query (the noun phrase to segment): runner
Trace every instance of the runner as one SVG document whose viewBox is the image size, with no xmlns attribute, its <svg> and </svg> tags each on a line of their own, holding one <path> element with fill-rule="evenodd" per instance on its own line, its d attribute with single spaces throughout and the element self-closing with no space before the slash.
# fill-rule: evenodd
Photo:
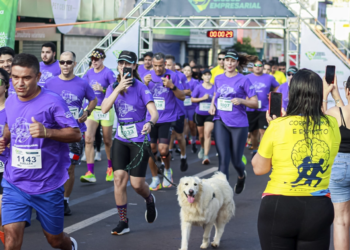
<svg viewBox="0 0 350 250">
<path fill-rule="evenodd" d="M 186 77 L 188 88 L 188 90 L 185 90 L 186 98 L 184 103 L 185 103 L 186 114 L 185 129 L 185 137 L 187 137 L 189 133 L 188 133 L 190 130 L 191 138 L 192 152 L 195 153 L 197 152 L 196 144 L 197 128 L 196 124 L 194 121 L 194 115 L 197 105 L 197 104 L 191 102 L 191 95 L 196 87 L 201 84 L 196 80 L 197 79 L 192 78 L 192 71 L 190 67 L 186 66 L 183 70 Z"/>
<path fill-rule="evenodd" d="M 171 154 L 172 152 L 175 138 L 177 139 L 180 149 L 180 155 L 181 153 L 180 159 L 181 163 L 180 164 L 180 170 L 183 172 L 187 170 L 188 168 L 186 152 L 186 143 L 184 135 L 184 131 L 185 113 L 186 113 L 185 108 L 185 101 L 176 98 L 177 106 L 176 110 L 177 112 L 177 120 L 173 124 L 173 128 L 170 141 L 169 150 Z M 166 55 L 166 69 L 170 70 L 170 71 L 174 72 L 177 77 L 177 81 L 179 90 L 183 91 L 188 90 L 188 86 L 184 84 L 186 84 L 186 78 L 184 74 L 175 70 L 175 57 L 171 55 Z"/>
<path fill-rule="evenodd" d="M 2 68 L 8 72 L 10 78 L 9 83 L 8 95 L 11 95 L 16 93 L 13 87 L 11 75 L 12 68 L 11 66 L 15 55 L 15 51 L 12 48 L 8 47 L 0 47 L 0 68 Z"/>
<path fill-rule="evenodd" d="M 139 65 L 137 70 L 142 80 L 146 75 L 149 75 L 152 68 L 152 64 L 153 54 L 152 52 L 148 52 L 144 54 L 144 63 L 143 65 Z"/>
<path fill-rule="evenodd" d="M 64 224 L 64 184 L 68 178 L 68 168 L 70 164 L 68 143 L 81 141 L 80 129 L 71 114 L 66 104 L 61 97 L 54 93 L 37 85 L 40 78 L 40 69 L 39 62 L 35 56 L 27 54 L 19 54 L 14 59 L 12 66 L 12 74 L 13 82 L 17 95 L 11 95 L 5 103 L 5 107 L 7 118 L 8 129 L 5 128 L 4 134 L 0 141 L 0 153 L 4 152 L 9 143 L 11 156 L 7 161 L 2 182 L 3 191 L 2 206 L 2 218 L 6 237 L 5 244 L 5 249 L 21 249 L 25 227 L 31 225 L 32 208 L 34 208 L 48 243 L 54 248 L 69 250 L 78 248 L 76 241 L 63 232 Z M 23 155 L 30 155 L 29 158 Z"/>
<path fill-rule="evenodd" d="M 157 141 L 159 140 L 158 149 L 165 165 L 164 175 L 170 180 L 172 180 L 172 171 L 170 167 L 169 146 L 171 130 L 170 130 L 172 123 L 177 120 L 176 103 L 176 98 L 183 100 L 185 99 L 185 95 L 183 91 L 178 89 L 178 83 L 176 74 L 170 70 L 165 68 L 166 61 L 165 60 L 165 55 L 161 53 L 154 54 L 153 63 L 153 69 L 151 72 L 151 79 L 145 83 L 153 95 L 156 107 L 159 113 L 159 119 L 156 125 L 152 129 L 150 134 L 152 151 L 155 155 L 157 152 Z M 150 186 L 150 190 L 157 190 L 162 188 L 162 185 L 157 174 L 158 170 L 154 161 L 150 157 L 149 164 L 153 178 Z M 164 177 L 163 184 L 164 189 L 173 186 Z M 146 118 L 149 120 L 149 116 Z M 169 80 L 166 76 L 170 78 Z"/>
<path fill-rule="evenodd" d="M 282 106 L 285 111 L 287 111 L 287 107 L 289 102 L 289 89 L 290 83 L 294 75 L 298 72 L 298 68 L 297 68 L 293 66 L 289 68 L 287 72 L 288 81 L 280 86 L 277 91 L 277 92 L 282 93 Z"/>
<path fill-rule="evenodd" d="M 192 93 L 192 97 L 191 99 L 193 103 L 198 103 L 195 110 L 194 119 L 198 127 L 199 139 L 201 144 L 201 148 L 198 154 L 198 158 L 203 159 L 202 164 L 209 164 L 210 160 L 208 155 L 210 150 L 212 130 L 214 129 L 214 124 L 213 120 L 214 116 L 209 114 L 209 110 L 210 106 L 214 93 L 214 88 L 210 81 L 211 77 L 212 77 L 210 69 L 205 69 L 202 73 L 203 83 L 195 88 Z"/>
<path fill-rule="evenodd" d="M 4 128 L 7 127 L 7 122 L 5 108 L 5 103 L 7 96 L 8 98 L 9 80 L 9 75 L 6 70 L 0 68 L 0 137 L 2 137 L 3 136 Z M 0 155 L 0 182 L 2 181 L 3 177 L 4 167 L 7 160 L 9 156 L 9 150 L 7 147 L 4 152 Z M 3 243 L 4 243 L 4 237 L 3 230 L 4 232 L 1 222 L 1 202 L 2 198 L 3 190 L 2 186 L 0 184 L 0 238 Z"/>
<path fill-rule="evenodd" d="M 54 43 L 48 42 L 49 43 L 45 43 L 42 45 L 41 56 L 42 62 L 40 62 L 40 67 L 41 77 L 39 82 L 38 85 L 42 86 L 40 87 L 45 87 L 46 82 L 51 78 L 58 76 L 61 72 L 59 64 L 57 60 L 56 59 L 56 47 Z"/>
<path fill-rule="evenodd" d="M 220 51 L 222 52 L 218 53 L 218 57 L 217 61 L 218 65 L 211 70 L 212 77 L 210 81 L 211 84 L 214 84 L 215 77 L 224 73 L 224 65 L 225 55 L 226 55 L 224 51 Z"/>
<path fill-rule="evenodd" d="M 271 73 L 269 74 L 273 75 L 278 83 L 281 84 L 285 83 L 287 80 L 285 74 L 280 71 L 279 70 L 279 64 L 275 61 L 273 60 L 268 63 L 272 65 L 271 68 Z"/>
<path fill-rule="evenodd" d="M 82 134 L 86 131 L 85 121 L 97 104 L 97 99 L 92 89 L 86 81 L 74 75 L 73 71 L 76 64 L 76 57 L 74 52 L 67 51 L 61 54 L 59 63 L 61 70 L 61 74 L 48 80 L 45 88 L 52 91 L 61 96 L 66 103 L 74 118 L 76 119 Z M 69 143 L 70 157 L 71 164 L 68 170 L 69 178 L 64 186 L 65 191 L 64 194 L 64 208 L 65 206 L 64 215 L 71 215 L 71 211 L 69 205 L 69 198 L 73 188 L 75 179 L 75 166 L 80 164 L 82 154 L 84 146 L 84 141 L 83 136 L 80 142 Z M 84 98 L 88 100 L 89 102 L 87 109 L 83 112 L 82 106 Z"/>
<path fill-rule="evenodd" d="M 266 118 L 266 112 L 269 106 L 268 94 L 272 91 L 276 91 L 280 85 L 273 76 L 267 74 L 263 74 L 263 66 L 261 60 L 254 61 L 253 74 L 249 74 L 247 77 L 253 85 L 258 98 L 258 109 L 254 109 L 248 108 L 246 109 L 248 117 L 249 125 L 249 131 L 251 136 L 252 150 L 252 159 L 257 152 L 259 143 L 259 139 L 261 141 L 266 129 L 267 129 L 268 125 Z"/>
<path fill-rule="evenodd" d="M 180 63 L 176 63 L 175 66 L 175 70 L 178 71 L 182 72 L 182 67 Z"/>
<path fill-rule="evenodd" d="M 122 51 L 118 59 L 118 85 L 113 89 L 112 85 L 107 89 L 106 98 L 103 102 L 101 107 L 102 113 L 108 113 L 114 104 L 118 120 L 118 128 L 112 148 L 112 157 L 114 176 L 114 193 L 120 219 L 119 224 L 110 232 L 115 235 L 122 235 L 130 232 L 129 225 L 129 220 L 127 217 L 127 198 L 126 189 L 129 178 L 129 170 L 130 172 L 130 181 L 131 185 L 137 193 L 145 199 L 146 203 L 146 208 L 145 218 L 148 223 L 153 223 L 157 217 L 157 211 L 155 207 L 155 196 L 150 192 L 148 184 L 145 181 L 149 155 L 148 151 L 143 144 L 146 135 L 148 138 L 152 128 L 157 122 L 159 116 L 151 93 L 141 80 L 136 69 L 137 56 L 134 52 L 126 51 Z M 133 69 L 131 78 L 127 78 L 127 74 L 123 75 L 123 70 L 125 67 Z M 146 118 L 147 110 L 150 115 Z M 120 123 L 127 123 L 130 125 L 124 124 Z"/>
<path fill-rule="evenodd" d="M 89 69 L 83 79 L 87 80 L 89 84 L 95 92 L 98 101 L 96 107 L 86 121 L 87 130 L 85 134 L 85 152 L 88 170 L 86 174 L 80 177 L 80 182 L 96 183 L 96 178 L 94 172 L 94 143 L 96 130 L 99 125 L 99 122 L 101 122 L 106 155 L 107 155 L 108 165 L 106 177 L 106 181 L 113 181 L 113 176 L 112 163 L 110 157 L 110 153 L 112 142 L 112 130 L 114 122 L 114 111 L 112 108 L 109 113 L 103 114 L 101 111 L 101 105 L 105 95 L 106 90 L 110 84 L 114 84 L 116 80 L 115 76 L 112 70 L 104 66 L 103 62 L 106 56 L 104 51 L 100 49 L 95 49 L 90 56 L 93 68 Z"/>
<path fill-rule="evenodd" d="M 214 115 L 215 126 L 214 130 L 216 145 L 219 156 L 219 171 L 224 172 L 229 179 L 229 164 L 231 159 L 234 167 L 238 173 L 238 179 L 235 188 L 235 193 L 240 194 L 244 189 L 246 177 L 245 165 L 242 159 L 248 132 L 248 122 L 247 115 L 245 111 L 245 107 L 254 108 L 258 108 L 258 101 L 255 90 L 248 78 L 235 71 L 238 65 L 245 65 L 247 62 L 247 57 L 239 54 L 234 50 L 230 49 L 226 54 L 225 59 L 225 65 L 226 73 L 216 77 L 214 85 L 214 95 L 209 112 L 212 115 Z"/>
<path fill-rule="evenodd" d="M 263 73 L 266 74 L 270 74 L 271 72 L 271 64 L 267 63 L 266 62 L 263 66 Z"/>
</svg>

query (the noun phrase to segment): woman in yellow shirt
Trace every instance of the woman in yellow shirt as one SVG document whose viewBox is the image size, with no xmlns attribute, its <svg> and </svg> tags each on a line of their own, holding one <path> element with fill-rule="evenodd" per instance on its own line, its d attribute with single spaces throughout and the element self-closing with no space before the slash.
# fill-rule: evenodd
<svg viewBox="0 0 350 250">
<path fill-rule="evenodd" d="M 270 179 L 264 192 L 259 214 L 258 229 L 262 250 L 282 249 L 286 250 L 305 249 L 329 250 L 331 225 L 334 217 L 334 211 L 328 188 L 332 166 L 339 149 L 340 141 L 340 133 L 336 119 L 330 116 L 324 115 L 322 111 L 323 89 L 322 79 L 313 71 L 304 69 L 295 74 L 290 84 L 289 99 L 286 116 L 272 120 L 261 142 L 258 152 L 252 161 L 253 168 L 256 175 L 268 174 L 272 168 Z"/>
</svg>

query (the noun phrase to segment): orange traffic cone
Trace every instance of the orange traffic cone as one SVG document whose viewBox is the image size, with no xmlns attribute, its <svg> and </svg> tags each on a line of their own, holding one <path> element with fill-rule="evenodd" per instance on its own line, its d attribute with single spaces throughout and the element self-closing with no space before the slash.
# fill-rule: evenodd
<svg viewBox="0 0 350 250">
<path fill-rule="evenodd" d="M 0 231 L 0 239 L 4 245 L 5 240 L 4 237 L 4 233 Z"/>
</svg>

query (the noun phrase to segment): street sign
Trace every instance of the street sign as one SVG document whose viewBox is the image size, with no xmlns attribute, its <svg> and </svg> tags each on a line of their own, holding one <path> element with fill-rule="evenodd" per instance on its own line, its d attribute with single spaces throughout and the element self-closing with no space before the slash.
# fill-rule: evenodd
<svg viewBox="0 0 350 250">
<path fill-rule="evenodd" d="M 212 38 L 233 38 L 234 36 L 234 32 L 231 30 L 210 30 L 212 31 L 207 31 L 207 37 Z"/>
</svg>

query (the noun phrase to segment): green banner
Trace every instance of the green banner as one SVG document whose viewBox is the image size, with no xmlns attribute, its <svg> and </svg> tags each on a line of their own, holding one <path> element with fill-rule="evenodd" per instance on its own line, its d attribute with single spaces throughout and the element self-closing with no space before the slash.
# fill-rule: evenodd
<svg viewBox="0 0 350 250">
<path fill-rule="evenodd" d="M 14 48 L 15 42 L 15 37 L 17 10 L 18 0 L 1 0 L 0 3 L 0 47 L 7 46 Z"/>
</svg>

